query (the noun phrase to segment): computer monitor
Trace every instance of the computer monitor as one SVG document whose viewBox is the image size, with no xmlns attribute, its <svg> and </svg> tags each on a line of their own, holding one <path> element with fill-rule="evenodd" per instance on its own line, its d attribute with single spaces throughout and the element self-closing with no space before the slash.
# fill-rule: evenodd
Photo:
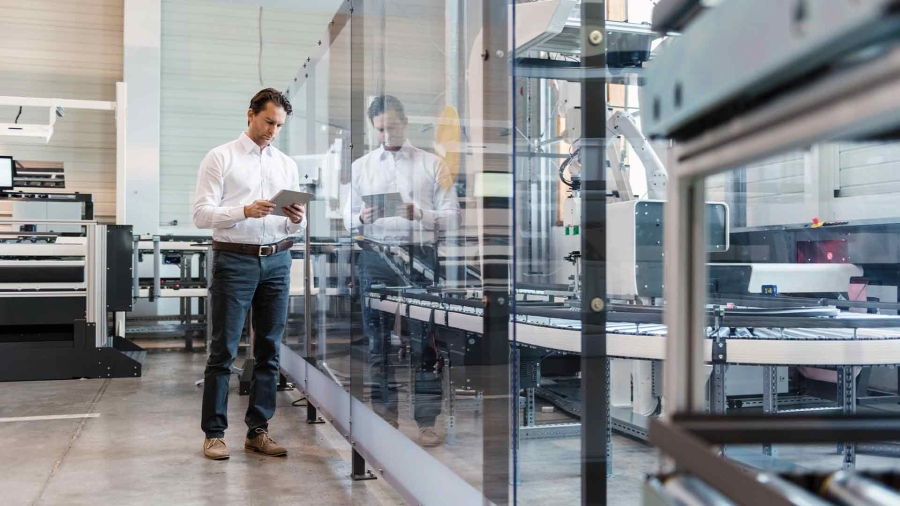
<svg viewBox="0 0 900 506">
<path fill-rule="evenodd" d="M 10 156 L 0 156 L 0 190 L 9 190 L 13 189 L 14 167 L 14 159 Z"/>
</svg>

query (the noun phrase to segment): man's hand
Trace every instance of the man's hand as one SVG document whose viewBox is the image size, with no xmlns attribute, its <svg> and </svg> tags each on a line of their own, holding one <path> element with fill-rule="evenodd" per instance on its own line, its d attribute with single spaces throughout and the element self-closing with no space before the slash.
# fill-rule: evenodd
<svg viewBox="0 0 900 506">
<path fill-rule="evenodd" d="M 263 218 L 269 215 L 275 209 L 275 204 L 266 200 L 258 200 L 244 207 L 244 214 L 246 218 Z"/>
<path fill-rule="evenodd" d="M 413 203 L 405 203 L 397 207 L 397 215 L 411 221 L 416 221 L 421 220 L 423 214 L 421 210 L 416 207 Z"/>
<path fill-rule="evenodd" d="M 291 222 L 295 224 L 299 224 L 302 221 L 304 212 L 303 207 L 297 204 L 293 204 L 290 206 L 282 207 L 282 210 Z"/>
<path fill-rule="evenodd" d="M 360 214 L 360 219 L 361 223 L 366 224 L 371 224 L 374 220 L 376 211 L 374 207 L 365 206 Z"/>
</svg>

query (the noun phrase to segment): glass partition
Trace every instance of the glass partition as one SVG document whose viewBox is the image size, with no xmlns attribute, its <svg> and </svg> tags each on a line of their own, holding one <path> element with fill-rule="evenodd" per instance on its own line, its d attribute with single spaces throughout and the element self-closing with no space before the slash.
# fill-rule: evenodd
<svg viewBox="0 0 900 506">
<path fill-rule="evenodd" d="M 351 288 L 352 284 L 351 257 L 352 248 L 349 235 L 343 224 L 340 212 L 340 191 L 349 178 L 350 168 L 348 160 L 351 122 L 350 105 L 350 31 L 346 29 L 336 33 L 329 33 L 333 38 L 318 61 L 309 62 L 304 75 L 306 79 L 306 104 L 314 114 L 314 121 L 306 124 L 312 131 L 307 133 L 312 143 L 313 162 L 319 170 L 319 180 L 314 201 L 309 205 L 310 229 L 310 255 L 312 291 L 312 326 L 310 338 L 310 357 L 315 359 L 316 367 L 329 378 L 347 391 L 350 386 L 350 352 L 351 322 L 353 311 Z"/>
<path fill-rule="evenodd" d="M 595 503 L 638 504 L 641 476 L 656 464 L 654 453 L 643 443 L 649 418 L 659 414 L 659 352 L 624 352 L 622 347 L 639 334 L 658 340 L 661 329 L 635 326 L 633 312 L 659 312 L 662 296 L 623 290 L 607 296 L 607 278 L 627 269 L 635 285 L 635 264 L 606 250 L 607 216 L 627 217 L 626 206 L 636 215 L 647 194 L 638 139 L 616 141 L 616 165 L 607 164 L 607 101 L 621 112 L 637 113 L 637 72 L 657 36 L 642 32 L 646 51 L 616 61 L 616 82 L 609 82 L 604 43 L 582 48 L 584 27 L 602 27 L 608 13 L 604 2 L 464 2 L 460 0 L 365 0 L 341 7 L 289 88 L 296 110 L 282 141 L 317 195 L 308 207 L 311 278 L 307 301 L 298 297 L 292 312 L 310 316 L 306 339 L 289 339 L 287 346 L 306 358 L 303 383 L 314 407 L 324 412 L 354 447 L 354 477 L 364 477 L 366 462 L 411 502 L 466 504 L 485 500 L 498 504 Z M 641 226 L 656 227 L 657 208 L 642 210 Z M 604 182 L 623 174 L 637 183 L 614 188 Z M 611 335 L 619 354 L 606 353 Z"/>
<path fill-rule="evenodd" d="M 319 158 L 314 154 L 315 140 L 307 137 L 308 132 L 314 132 L 315 110 L 308 108 L 306 83 L 300 83 L 295 87 L 285 92 L 291 102 L 293 110 L 291 118 L 286 122 L 276 141 L 280 150 L 290 156 L 297 162 L 304 191 L 315 193 L 319 179 Z M 293 259 L 291 275 L 291 296 L 288 303 L 288 323 L 283 340 L 284 345 L 301 357 L 307 357 L 308 342 L 307 335 L 307 324 L 312 328 L 312 310 L 307 310 L 307 303 L 313 308 L 314 282 L 309 285 L 312 289 L 307 293 L 307 270 L 306 230 L 301 238 L 295 238 L 295 244 L 291 251 Z M 307 209 L 307 221 L 310 225 L 310 230 L 318 228 L 320 221 L 316 213 L 318 204 L 311 204 Z"/>
<path fill-rule="evenodd" d="M 508 424 L 493 424 L 490 416 L 508 419 L 508 391 L 501 384 L 508 379 L 508 350 L 505 336 L 485 335 L 483 250 L 493 248 L 499 262 L 508 263 L 508 245 L 491 243 L 493 235 L 507 236 L 509 229 L 502 216 L 485 216 L 484 196 L 477 193 L 487 171 L 485 157 L 496 157 L 496 165 L 508 174 L 509 147 L 507 138 L 485 147 L 487 137 L 509 123 L 506 116 L 487 127 L 482 83 L 465 69 L 482 64 L 474 41 L 483 30 L 481 5 L 458 2 L 417 2 L 389 0 L 365 2 L 360 42 L 359 93 L 353 97 L 360 113 L 349 188 L 342 202 L 345 227 L 353 233 L 357 251 L 354 259 L 363 331 L 353 350 L 360 376 L 353 395 L 397 431 L 479 492 L 499 498 L 508 495 L 505 469 L 492 470 L 486 458 L 508 463 Z M 486 339 L 501 339 L 502 357 L 491 351 Z M 508 207 L 509 188 L 501 188 L 500 204 Z M 492 451 L 489 438 L 500 438 L 499 451 Z M 498 100 L 509 101 L 505 88 Z"/>
<path fill-rule="evenodd" d="M 557 15 L 572 22 L 566 25 L 574 36 L 562 40 L 541 42 L 529 27 L 550 22 L 550 17 L 536 13 L 541 4 L 515 3 L 515 40 L 513 98 L 514 190 L 514 312 L 510 349 L 516 372 L 513 376 L 514 412 L 514 459 L 517 504 L 579 503 L 581 496 L 582 462 L 582 362 L 581 358 L 583 290 L 581 276 L 584 268 L 582 250 L 582 144 L 581 105 L 584 82 L 561 74 L 568 68 L 581 67 L 580 6 L 561 1 Z M 603 90 L 597 100 L 605 100 Z"/>
</svg>

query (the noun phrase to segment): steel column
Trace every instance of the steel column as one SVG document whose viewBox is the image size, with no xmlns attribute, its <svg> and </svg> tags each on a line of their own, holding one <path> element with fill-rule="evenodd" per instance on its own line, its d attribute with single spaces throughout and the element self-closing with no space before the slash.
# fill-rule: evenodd
<svg viewBox="0 0 900 506">
<path fill-rule="evenodd" d="M 581 97 L 583 134 L 581 145 L 581 160 L 583 169 L 581 250 L 583 262 L 581 276 L 582 296 L 582 315 L 581 356 L 582 424 L 584 428 L 581 439 L 582 459 L 581 479 L 582 483 L 581 504 L 607 505 L 607 478 L 609 470 L 610 448 L 609 390 L 610 374 L 606 346 L 606 180 L 606 79 L 594 75 L 583 80 Z M 601 69 L 606 67 L 606 0 L 584 0 L 581 5 L 581 63 L 583 68 Z"/>
<path fill-rule="evenodd" d="M 133 292 L 132 295 L 135 300 L 140 297 L 140 276 L 139 272 L 140 258 L 140 250 L 139 246 L 140 242 L 140 235 L 133 235 L 133 268 L 132 272 L 133 276 L 132 283 L 132 288 Z"/>
<path fill-rule="evenodd" d="M 725 414 L 727 410 L 726 391 L 726 378 L 727 364 L 715 364 L 713 367 L 709 382 L 709 411 L 713 414 Z"/>
<path fill-rule="evenodd" d="M 472 4 L 472 8 L 480 9 L 482 24 L 480 47 L 472 50 L 482 58 L 472 64 L 480 68 L 480 79 L 469 84 L 481 90 L 482 117 L 468 118 L 476 126 L 473 139 L 479 138 L 486 148 L 479 147 L 481 166 L 474 163 L 473 170 L 481 182 L 476 206 L 481 230 L 479 259 L 482 273 L 483 342 L 477 368 L 477 388 L 484 390 L 484 415 L 482 419 L 482 487 L 485 499 L 501 506 L 510 504 L 511 393 L 509 339 L 510 333 L 510 310 L 514 297 L 510 292 L 513 249 L 510 242 L 514 237 L 512 222 L 514 180 L 512 166 L 513 138 L 509 132 L 513 115 L 511 103 L 514 92 L 509 51 L 509 6 L 507 2 L 488 1 Z"/>
<path fill-rule="evenodd" d="M 838 382 L 841 393 L 840 400 L 843 414 L 852 414 L 856 413 L 856 381 L 855 368 L 852 366 L 843 366 L 838 368 Z M 843 456 L 843 469 L 854 469 L 856 462 L 856 442 L 844 442 L 842 454 Z"/>
<path fill-rule="evenodd" d="M 778 410 L 778 403 L 777 396 L 778 392 L 777 379 L 777 366 L 763 366 L 763 405 L 764 413 L 768 415 L 775 415 Z M 763 454 L 769 456 L 777 456 L 777 449 L 770 443 L 763 443 Z"/>
<path fill-rule="evenodd" d="M 447 357 L 442 357 L 443 366 L 441 371 L 443 403 L 443 409 L 446 414 L 445 425 L 446 430 L 445 443 L 450 446 L 457 445 L 455 430 L 456 424 L 456 412 L 457 408 L 456 401 L 456 389 L 452 382 L 451 366 L 450 361 Z M 415 383 L 410 384 L 410 391 L 415 391 Z"/>
<path fill-rule="evenodd" d="M 153 287 L 150 296 L 150 301 L 153 301 L 160 297 L 161 291 L 160 268 L 161 257 L 160 248 L 161 248 L 160 241 L 160 237 L 155 235 L 152 239 L 153 241 Z"/>
</svg>

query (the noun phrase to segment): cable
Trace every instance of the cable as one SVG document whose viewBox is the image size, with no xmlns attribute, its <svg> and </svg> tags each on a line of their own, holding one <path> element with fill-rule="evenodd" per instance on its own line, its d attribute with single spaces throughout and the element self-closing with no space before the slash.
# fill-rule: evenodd
<svg viewBox="0 0 900 506">
<path fill-rule="evenodd" d="M 20 106 L 14 122 L 16 125 L 22 113 L 24 107 Z"/>
<path fill-rule="evenodd" d="M 290 403 L 292 404 L 290 405 L 294 407 L 299 407 L 306 406 L 309 404 L 304 401 L 308 401 L 306 397 L 302 397 Z M 303 403 L 305 404 L 300 404 L 301 402 L 305 402 Z"/>
<path fill-rule="evenodd" d="M 570 156 L 565 159 L 559 166 L 559 177 L 562 182 L 571 188 L 574 188 L 573 182 L 565 179 L 564 172 L 567 167 L 579 154 L 581 149 L 580 147 L 573 152 L 572 153 L 570 147 Z"/>
<path fill-rule="evenodd" d="M 260 86 L 264 86 L 262 74 L 262 65 L 263 43 L 262 27 L 263 7 L 260 7 L 259 10 L 258 25 L 259 41 L 258 64 L 258 70 L 259 82 Z"/>
</svg>

